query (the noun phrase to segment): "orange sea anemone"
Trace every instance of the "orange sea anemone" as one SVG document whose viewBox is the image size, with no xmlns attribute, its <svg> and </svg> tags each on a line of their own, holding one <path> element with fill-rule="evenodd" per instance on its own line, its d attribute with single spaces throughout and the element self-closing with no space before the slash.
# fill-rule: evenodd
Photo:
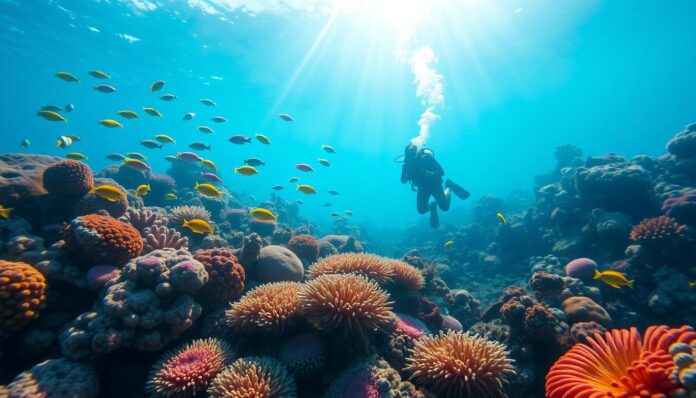
<svg viewBox="0 0 696 398">
<path fill-rule="evenodd" d="M 347 274 L 351 273 L 356 274 L 363 275 L 381 284 L 391 281 L 394 274 L 392 267 L 385 258 L 371 254 L 357 253 L 346 253 L 326 257 L 311 266 L 308 271 L 308 275 L 309 279 L 315 279 L 323 275 L 334 274 Z"/>
<path fill-rule="evenodd" d="M 238 359 L 219 374 L 211 384 L 208 393 L 211 398 L 293 398 L 297 397 L 295 380 L 289 373 L 285 366 L 275 359 L 263 357 L 248 357 Z"/>
<path fill-rule="evenodd" d="M 298 292 L 302 284 L 295 282 L 278 282 L 260 285 L 247 293 L 238 301 L 233 303 L 226 313 L 227 324 L 237 331 L 245 334 L 262 333 L 281 334 L 294 325 L 299 318 Z"/>
<path fill-rule="evenodd" d="M 392 269 L 393 274 L 392 279 L 394 285 L 403 289 L 410 290 L 419 290 L 424 287 L 425 282 L 421 271 L 411 265 L 400 260 L 390 259 L 384 259 Z"/>
<path fill-rule="evenodd" d="M 689 326 L 671 329 L 666 326 L 652 326 L 647 329 L 643 341 L 636 328 L 611 330 L 603 336 L 598 333 L 587 337 L 588 345 L 577 344 L 553 364 L 546 378 L 546 398 L 594 398 L 627 397 L 662 398 L 669 396 L 683 396 L 683 388 L 673 375 L 675 367 L 674 361 L 668 352 L 671 345 L 675 343 L 688 343 L 696 341 L 696 332 Z"/>
</svg>

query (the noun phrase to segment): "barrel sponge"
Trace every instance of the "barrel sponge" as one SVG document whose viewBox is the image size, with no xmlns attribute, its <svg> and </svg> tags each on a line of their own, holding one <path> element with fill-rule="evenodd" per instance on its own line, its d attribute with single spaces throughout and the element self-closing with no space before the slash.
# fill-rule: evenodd
<svg viewBox="0 0 696 398">
<path fill-rule="evenodd" d="M 64 238 L 68 248 L 76 253 L 92 265 L 120 265 L 139 255 L 143 248 L 143 242 L 139 232 L 131 225 L 109 216 L 92 214 L 78 217 L 71 221 L 64 231 Z"/>
<path fill-rule="evenodd" d="M 0 331 L 16 331 L 38 316 L 39 312 L 45 305 L 45 297 L 46 284 L 44 276 L 36 269 L 28 264 L 20 262 L 13 262 L 0 260 Z"/>
<path fill-rule="evenodd" d="M 53 164 L 46 168 L 43 175 L 43 184 L 45 189 L 49 192 L 58 195 L 79 195 L 87 193 L 94 186 L 94 178 L 93 173 L 89 166 L 84 163 L 73 160 L 64 160 Z"/>
</svg>

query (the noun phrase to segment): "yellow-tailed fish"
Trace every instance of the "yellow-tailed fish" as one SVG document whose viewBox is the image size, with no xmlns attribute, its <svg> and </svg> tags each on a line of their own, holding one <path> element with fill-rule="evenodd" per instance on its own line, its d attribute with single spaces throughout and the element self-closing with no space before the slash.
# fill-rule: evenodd
<svg viewBox="0 0 696 398">
<path fill-rule="evenodd" d="M 506 225 L 507 223 L 507 221 L 505 217 L 502 213 L 498 212 L 496 215 L 496 216 L 502 225 Z"/>
<path fill-rule="evenodd" d="M 445 242 L 443 246 L 444 246 L 445 249 L 450 249 L 454 247 L 454 242 L 453 240 L 449 240 Z"/>
<path fill-rule="evenodd" d="M 211 197 L 215 197 L 219 198 L 222 197 L 222 193 L 218 188 L 211 184 L 207 183 L 199 184 L 200 183 L 195 183 L 194 189 L 199 191 L 199 192 L 205 196 Z"/>
<path fill-rule="evenodd" d="M 66 136 L 61 136 L 57 139 L 56 144 L 58 148 L 66 148 L 72 145 L 73 142 L 71 138 Z"/>
<path fill-rule="evenodd" d="M 85 160 L 88 158 L 87 156 L 81 153 L 77 152 L 72 152 L 67 154 L 66 153 L 66 158 L 74 160 L 79 160 L 77 161 Z"/>
<path fill-rule="evenodd" d="M 140 184 L 135 190 L 135 196 L 139 196 L 140 197 L 145 196 L 149 193 L 151 189 L 149 184 Z"/>
<path fill-rule="evenodd" d="M 116 153 L 113 153 L 108 155 L 107 154 L 106 158 L 113 161 L 122 161 L 126 159 L 126 157 L 120 154 Z"/>
<path fill-rule="evenodd" d="M 316 189 L 313 186 L 305 184 L 301 184 L 296 186 L 296 190 L 308 195 L 315 194 L 317 193 Z"/>
<path fill-rule="evenodd" d="M 0 217 L 7 219 L 9 218 L 13 208 L 7 208 L 2 205 L 0 205 Z"/>
<path fill-rule="evenodd" d="M 177 196 L 173 193 L 167 193 L 165 196 L 166 199 L 169 200 L 176 200 L 177 198 Z"/>
<path fill-rule="evenodd" d="M 200 219 L 193 219 L 191 220 L 184 220 L 182 226 L 189 229 L 193 232 L 199 234 L 209 233 L 213 233 L 214 231 L 212 227 L 209 223 L 204 220 Z"/>
<path fill-rule="evenodd" d="M 127 119 L 135 119 L 139 117 L 139 115 L 133 111 L 131 110 L 122 110 L 117 112 L 119 115 Z"/>
<path fill-rule="evenodd" d="M 57 77 L 67 82 L 74 82 L 79 83 L 80 81 L 76 76 L 68 72 L 62 71 L 55 73 Z"/>
<path fill-rule="evenodd" d="M 110 76 L 104 72 L 100 70 L 92 70 L 87 73 L 93 77 L 101 79 L 110 79 Z"/>
<path fill-rule="evenodd" d="M 125 158 L 124 161 L 123 165 L 137 171 L 142 171 L 144 172 L 151 171 L 151 169 L 144 161 L 137 159 L 129 158 Z"/>
<path fill-rule="evenodd" d="M 43 110 L 37 112 L 37 116 L 43 117 L 46 120 L 51 121 L 66 122 L 67 124 L 67 119 L 62 116 L 59 114 L 53 111 L 47 111 Z"/>
<path fill-rule="evenodd" d="M 594 279 L 598 279 L 602 281 L 608 285 L 615 288 L 619 288 L 622 286 L 627 286 L 633 289 L 633 281 L 628 280 L 624 274 L 618 271 L 608 270 L 600 272 L 595 269 Z"/>
<path fill-rule="evenodd" d="M 103 125 L 104 126 L 110 128 L 122 128 L 123 126 L 122 124 L 115 120 L 111 119 L 102 119 L 104 120 L 100 120 L 98 123 Z"/>
<path fill-rule="evenodd" d="M 113 185 L 107 185 L 102 185 L 98 187 L 93 187 L 90 192 L 98 196 L 111 202 L 115 202 L 119 199 L 125 197 L 125 193 L 119 188 Z"/>
<path fill-rule="evenodd" d="M 169 136 L 165 134 L 159 134 L 161 135 L 156 135 L 154 138 L 161 143 L 175 143 L 175 140 Z"/>
<path fill-rule="evenodd" d="M 208 159 L 205 159 L 201 160 L 201 165 L 202 163 L 203 167 L 211 171 L 218 171 L 218 170 L 214 162 Z"/>
<path fill-rule="evenodd" d="M 238 173 L 244 176 L 249 176 L 254 175 L 259 173 L 257 169 L 251 166 L 241 166 L 234 169 L 234 173 Z"/>
<path fill-rule="evenodd" d="M 152 92 L 154 92 L 160 90 L 164 87 L 165 83 L 166 82 L 162 80 L 158 80 L 152 83 L 150 88 Z"/>
<path fill-rule="evenodd" d="M 142 107 L 143 111 L 152 116 L 156 117 L 160 117 L 164 116 L 156 109 L 151 107 Z"/>
<path fill-rule="evenodd" d="M 266 136 L 262 134 L 255 134 L 256 139 L 261 143 L 266 145 L 270 145 L 271 144 L 270 139 Z"/>
<path fill-rule="evenodd" d="M 270 211 L 270 210 L 263 208 L 254 208 L 249 211 L 249 215 L 254 218 L 263 221 L 277 221 L 277 216 Z"/>
</svg>

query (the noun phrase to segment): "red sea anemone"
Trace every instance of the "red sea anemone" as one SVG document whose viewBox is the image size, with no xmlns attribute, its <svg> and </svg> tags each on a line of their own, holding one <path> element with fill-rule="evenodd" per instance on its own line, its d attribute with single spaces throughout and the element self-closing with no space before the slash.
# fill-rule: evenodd
<svg viewBox="0 0 696 398">
<path fill-rule="evenodd" d="M 275 359 L 263 357 L 246 357 L 237 360 L 221 372 L 211 383 L 208 393 L 211 398 L 293 398 L 297 397 L 295 380 L 281 363 Z"/>
<path fill-rule="evenodd" d="M 232 304 L 226 313 L 227 323 L 236 331 L 247 334 L 262 333 L 280 334 L 296 324 L 299 318 L 298 292 L 302 284 L 295 282 L 278 282 L 260 285 L 247 293 L 238 301 Z"/>
<path fill-rule="evenodd" d="M 588 345 L 577 344 L 553 364 L 546 378 L 546 398 L 639 397 L 656 398 L 687 395 L 677 395 L 684 390 L 674 376 L 675 362 L 667 352 L 673 343 L 690 343 L 696 341 L 696 332 L 689 326 L 671 329 L 666 326 L 652 326 L 647 329 L 643 340 L 636 329 L 615 329 L 602 335 L 598 334 L 587 338 Z"/>
</svg>

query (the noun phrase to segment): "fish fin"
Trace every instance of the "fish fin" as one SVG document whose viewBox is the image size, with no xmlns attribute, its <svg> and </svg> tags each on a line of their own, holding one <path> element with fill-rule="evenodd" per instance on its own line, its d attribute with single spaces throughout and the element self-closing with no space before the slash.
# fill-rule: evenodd
<svg viewBox="0 0 696 398">
<path fill-rule="evenodd" d="M 238 169 L 240 168 L 235 168 L 234 171 L 236 175 L 238 173 Z"/>
<path fill-rule="evenodd" d="M 593 279 L 599 279 L 601 277 L 601 273 L 596 269 L 595 268 L 594 273 L 595 271 Z"/>
<path fill-rule="evenodd" d="M 184 220 L 182 226 L 183 227 L 188 227 L 189 225 L 189 221 L 185 219 Z"/>
<path fill-rule="evenodd" d="M 195 182 L 195 184 L 194 189 L 198 189 L 200 186 L 201 185 L 197 182 Z"/>
<path fill-rule="evenodd" d="M 627 284 L 628 287 L 632 289 L 633 289 L 633 282 L 634 282 L 633 280 L 629 280 Z"/>
</svg>

